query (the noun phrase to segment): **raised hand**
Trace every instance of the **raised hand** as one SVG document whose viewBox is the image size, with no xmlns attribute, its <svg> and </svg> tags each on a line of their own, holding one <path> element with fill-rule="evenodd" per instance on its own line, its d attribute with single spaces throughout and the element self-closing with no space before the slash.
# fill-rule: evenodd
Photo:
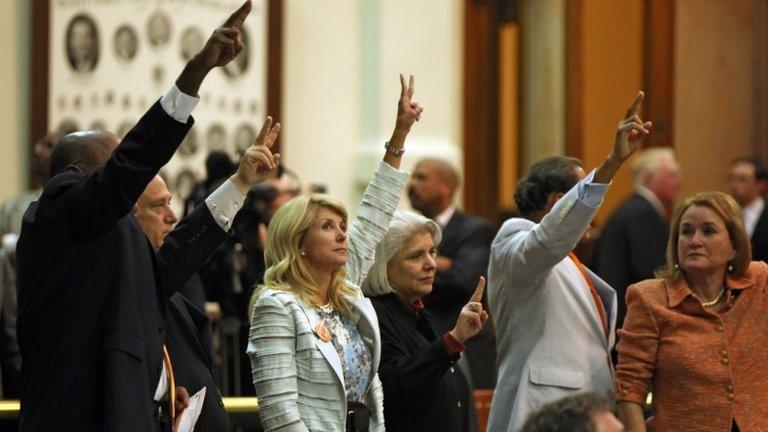
<svg viewBox="0 0 768 432">
<path fill-rule="evenodd" d="M 251 1 L 248 0 L 236 11 L 227 19 L 223 25 L 215 30 L 202 49 L 196 56 L 204 67 L 210 69 L 214 67 L 225 65 L 231 61 L 242 51 L 243 47 L 242 41 L 240 35 L 240 31 L 246 18 L 250 12 L 252 7 Z"/>
<path fill-rule="evenodd" d="M 185 94 L 196 96 L 202 82 L 209 71 L 218 66 L 222 66 L 233 60 L 243 50 L 243 44 L 240 35 L 240 31 L 246 18 L 252 9 L 251 1 L 247 0 L 244 4 L 227 19 L 223 25 L 215 30 L 202 49 L 187 64 L 177 79 L 176 85 Z"/>
<path fill-rule="evenodd" d="M 610 182 L 624 161 L 632 155 L 639 147 L 641 142 L 650 132 L 652 124 L 649 120 L 645 122 L 640 118 L 639 113 L 644 97 L 644 93 L 639 91 L 634 101 L 626 112 L 624 118 L 619 122 L 613 148 L 602 164 L 597 168 L 593 180 L 597 183 L 606 184 Z"/>
<path fill-rule="evenodd" d="M 281 156 L 279 153 L 272 153 L 271 149 L 280 133 L 281 127 L 280 123 L 273 123 L 272 117 L 267 117 L 255 142 L 245 152 L 241 158 L 237 171 L 231 178 L 241 192 L 245 194 L 255 185 L 269 177 L 276 169 L 280 162 Z"/>
<path fill-rule="evenodd" d="M 403 74 L 400 74 L 401 92 L 398 102 L 398 108 L 396 124 L 396 130 L 399 129 L 405 131 L 409 131 L 414 122 L 419 120 L 423 111 L 423 107 L 418 103 L 413 101 L 413 95 L 415 90 L 414 81 L 414 76 L 410 75 L 407 85 Z"/>
<path fill-rule="evenodd" d="M 628 158 L 639 146 L 642 141 L 650 132 L 652 125 L 650 121 L 643 121 L 638 114 L 644 98 L 644 94 L 641 90 L 637 95 L 635 100 L 625 113 L 625 118 L 619 122 L 614 145 L 613 154 L 622 162 Z"/>
<path fill-rule="evenodd" d="M 458 341 L 462 343 L 476 335 L 482 329 L 488 318 L 488 313 L 484 310 L 481 302 L 485 286 L 485 278 L 481 276 L 475 291 L 470 300 L 462 309 L 459 317 L 455 326 L 450 332 L 453 337 Z"/>
</svg>

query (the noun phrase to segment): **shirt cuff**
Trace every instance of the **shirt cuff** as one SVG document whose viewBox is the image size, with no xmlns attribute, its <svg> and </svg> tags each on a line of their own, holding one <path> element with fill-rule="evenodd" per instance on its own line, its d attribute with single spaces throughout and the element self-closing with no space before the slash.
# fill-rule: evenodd
<svg viewBox="0 0 768 432">
<path fill-rule="evenodd" d="M 460 342 L 453 337 L 450 332 L 446 332 L 442 338 L 447 350 L 450 355 L 455 355 L 461 353 L 465 349 L 465 345 Z"/>
<path fill-rule="evenodd" d="M 161 105 L 166 112 L 168 114 L 176 120 L 186 124 L 191 113 L 200 100 L 200 98 L 191 96 L 181 92 L 175 84 L 174 84 L 160 100 Z"/>
<path fill-rule="evenodd" d="M 163 363 L 161 375 L 154 396 L 154 401 L 159 402 L 163 399 L 168 391 L 169 387 L 167 372 L 165 365 L 165 363 Z"/>
<path fill-rule="evenodd" d="M 601 204 L 606 193 L 611 183 L 607 184 L 593 182 L 594 176 L 596 171 L 593 169 L 588 176 L 581 180 L 578 184 L 578 195 L 580 200 L 590 207 L 596 208 Z"/>
<path fill-rule="evenodd" d="M 242 207 L 244 203 L 245 197 L 231 180 L 232 179 L 228 179 L 207 197 L 205 202 L 218 225 L 225 231 L 229 231 L 232 225 L 235 216 Z"/>
</svg>

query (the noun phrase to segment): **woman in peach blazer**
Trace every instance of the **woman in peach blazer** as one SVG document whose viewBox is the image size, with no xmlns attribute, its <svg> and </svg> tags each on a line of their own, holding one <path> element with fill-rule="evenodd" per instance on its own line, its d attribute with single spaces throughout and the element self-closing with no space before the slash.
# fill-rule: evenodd
<svg viewBox="0 0 768 432">
<path fill-rule="evenodd" d="M 619 360 L 615 378 L 615 389 L 619 402 L 619 414 L 628 431 L 682 431 L 713 432 L 742 431 L 747 432 L 768 431 L 768 266 L 762 262 L 751 262 L 751 247 L 742 223 L 739 207 L 731 197 L 719 192 L 705 192 L 688 199 L 674 215 L 667 251 L 667 268 L 660 273 L 661 279 L 648 280 L 631 286 L 627 293 L 628 310 L 624 326 L 619 332 Z M 642 407 L 651 388 L 653 392 L 653 416 L 645 422 Z"/>
</svg>

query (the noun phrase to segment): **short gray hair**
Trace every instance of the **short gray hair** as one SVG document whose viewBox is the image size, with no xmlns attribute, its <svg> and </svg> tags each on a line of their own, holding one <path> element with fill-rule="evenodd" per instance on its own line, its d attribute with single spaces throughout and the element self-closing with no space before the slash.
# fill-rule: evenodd
<svg viewBox="0 0 768 432">
<path fill-rule="evenodd" d="M 376 296 L 395 292 L 389 283 L 387 273 L 387 264 L 405 245 L 415 234 L 426 232 L 430 233 L 436 247 L 439 243 L 442 236 L 440 227 L 437 223 L 419 214 L 409 211 L 398 211 L 394 213 L 386 236 L 376 249 L 375 260 L 366 278 L 360 286 L 365 296 Z"/>
<path fill-rule="evenodd" d="M 635 186 L 643 185 L 648 175 L 649 174 L 654 173 L 658 170 L 662 160 L 667 159 L 675 160 L 675 151 L 670 147 L 655 147 L 644 150 L 640 153 L 633 162 L 631 168 L 631 175 Z"/>
</svg>

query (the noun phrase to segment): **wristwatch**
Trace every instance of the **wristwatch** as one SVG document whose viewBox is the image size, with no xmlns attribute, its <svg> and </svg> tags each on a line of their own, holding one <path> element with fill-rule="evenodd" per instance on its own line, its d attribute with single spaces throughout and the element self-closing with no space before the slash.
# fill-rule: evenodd
<svg viewBox="0 0 768 432">
<path fill-rule="evenodd" d="M 402 156 L 405 152 L 405 148 L 396 148 L 392 146 L 391 146 L 389 141 L 387 141 L 384 146 L 387 152 L 393 155 L 394 156 Z"/>
</svg>

